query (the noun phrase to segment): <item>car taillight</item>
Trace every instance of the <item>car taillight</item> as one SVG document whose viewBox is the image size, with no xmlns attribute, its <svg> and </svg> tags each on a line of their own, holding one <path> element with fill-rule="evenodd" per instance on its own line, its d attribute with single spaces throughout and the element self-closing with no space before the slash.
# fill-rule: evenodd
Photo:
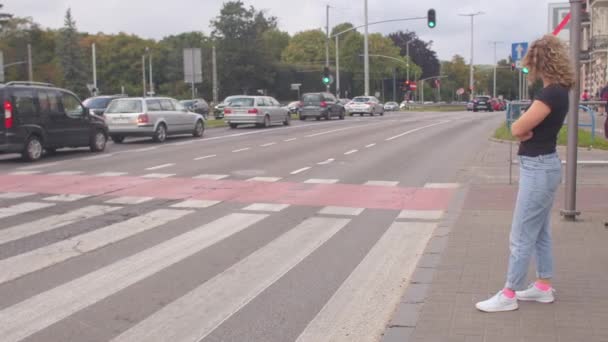
<svg viewBox="0 0 608 342">
<path fill-rule="evenodd" d="M 140 124 L 149 123 L 149 118 L 148 114 L 140 114 L 137 119 L 137 122 Z"/>
<path fill-rule="evenodd" d="M 13 124 L 13 115 L 12 117 L 13 112 L 13 108 L 11 102 L 7 100 L 7 101 L 4 102 L 5 120 L 5 128 L 12 128 Z"/>
<path fill-rule="evenodd" d="M 327 107 L 327 103 L 324 101 L 323 100 L 320 104 L 320 106 L 324 108 Z"/>
<path fill-rule="evenodd" d="M 224 110 L 224 114 L 231 114 L 232 112 L 232 110 L 228 108 L 225 108 Z"/>
<path fill-rule="evenodd" d="M 248 110 L 248 114 L 258 114 L 258 109 L 256 108 L 252 109 L 250 109 Z"/>
</svg>

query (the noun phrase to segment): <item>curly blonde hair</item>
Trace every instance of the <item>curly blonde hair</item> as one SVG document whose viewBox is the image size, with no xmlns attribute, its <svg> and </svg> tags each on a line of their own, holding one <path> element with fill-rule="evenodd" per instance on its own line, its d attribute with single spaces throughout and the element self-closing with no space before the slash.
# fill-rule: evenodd
<svg viewBox="0 0 608 342">
<path fill-rule="evenodd" d="M 552 35 L 546 35 L 532 43 L 521 63 L 529 69 L 529 81 L 532 83 L 540 79 L 546 79 L 553 83 L 559 84 L 569 89 L 573 88 L 575 84 L 574 73 L 567 49 L 560 39 Z"/>
</svg>

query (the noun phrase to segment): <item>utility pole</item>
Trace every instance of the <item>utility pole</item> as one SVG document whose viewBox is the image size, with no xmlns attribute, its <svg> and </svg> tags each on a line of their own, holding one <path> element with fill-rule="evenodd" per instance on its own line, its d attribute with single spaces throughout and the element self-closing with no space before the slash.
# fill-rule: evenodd
<svg viewBox="0 0 608 342">
<path fill-rule="evenodd" d="M 336 62 L 335 60 L 336 66 L 336 95 L 339 99 L 341 97 L 340 86 L 340 74 L 339 69 L 340 71 L 339 60 L 339 37 L 337 34 L 335 37 L 335 45 L 336 53 L 335 51 L 336 58 Z"/>
<path fill-rule="evenodd" d="M 369 55 L 368 32 L 368 0 L 364 0 L 364 22 L 365 26 L 364 33 L 364 95 L 369 97 L 370 90 L 369 83 L 370 79 L 369 70 Z"/>
<path fill-rule="evenodd" d="M 329 68 L 329 11 L 330 7 L 329 5 L 330 4 L 326 5 L 326 33 L 325 52 L 325 56 L 326 58 L 325 62 L 325 66 Z M 326 91 L 329 92 L 330 88 L 330 84 L 326 84 Z"/>
<path fill-rule="evenodd" d="M 92 45 L 92 57 L 93 77 L 93 84 L 95 91 L 94 89 L 93 95 L 96 96 L 98 92 L 97 89 L 97 78 L 96 59 L 96 45 L 94 42 Z"/>
<path fill-rule="evenodd" d="M 32 57 L 31 44 L 28 43 L 27 45 L 28 61 L 28 78 L 31 83 L 33 80 L 33 68 Z"/>
<path fill-rule="evenodd" d="M 396 68 L 393 68 L 393 102 L 396 102 Z"/>
<path fill-rule="evenodd" d="M 146 54 L 142 55 L 142 71 L 143 89 L 143 97 L 146 97 L 146 78 L 145 61 L 145 55 Z"/>
<path fill-rule="evenodd" d="M 150 50 L 146 47 L 146 51 L 148 55 L 149 61 L 149 81 L 150 87 L 149 85 L 150 91 L 150 95 L 153 96 L 154 96 L 153 74 L 152 67 L 152 55 Z"/>
<path fill-rule="evenodd" d="M 496 98 L 497 94 L 497 53 L 496 48 L 497 50 L 497 44 L 501 43 L 503 42 L 497 41 L 492 41 L 494 42 L 490 42 L 494 45 L 494 61 L 493 80 L 493 98 Z"/>
<path fill-rule="evenodd" d="M 413 40 L 409 40 L 411 41 L 406 42 L 406 47 L 407 65 L 407 79 L 409 82 L 410 78 L 410 62 L 409 45 L 412 41 L 413 43 Z"/>
<path fill-rule="evenodd" d="M 570 34 L 570 56 L 574 66 L 574 74 L 575 84 L 573 88 L 570 92 L 569 104 L 568 127 L 568 136 L 565 192 L 565 207 L 561 212 L 565 219 L 573 221 L 580 212 L 576 211 L 577 166 L 578 125 L 580 92 L 580 62 L 581 40 L 581 0 L 570 0 L 571 25 Z"/>
<path fill-rule="evenodd" d="M 217 74 L 216 53 L 216 49 L 214 44 L 212 47 L 212 71 L 213 91 L 213 103 L 217 105 L 218 103 L 218 95 Z"/>
<path fill-rule="evenodd" d="M 471 20 L 471 51 L 470 72 L 470 88 L 472 89 L 470 95 L 470 100 L 474 99 L 473 98 L 474 88 L 474 18 L 475 16 L 484 14 L 484 12 L 476 12 L 474 13 L 464 14 L 460 14 L 460 16 L 469 16 Z"/>
</svg>

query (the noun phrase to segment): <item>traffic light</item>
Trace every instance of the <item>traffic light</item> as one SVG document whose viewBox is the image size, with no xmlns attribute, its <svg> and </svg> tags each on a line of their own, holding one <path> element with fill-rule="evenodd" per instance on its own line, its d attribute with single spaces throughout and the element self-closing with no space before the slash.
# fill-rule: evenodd
<svg viewBox="0 0 608 342">
<path fill-rule="evenodd" d="M 323 84 L 325 85 L 329 85 L 331 81 L 329 67 L 325 66 L 324 69 L 322 79 Z"/>
<path fill-rule="evenodd" d="M 526 67 L 522 67 L 522 71 L 524 74 L 528 74 L 529 73 L 529 69 Z"/>
<path fill-rule="evenodd" d="M 435 28 L 436 26 L 436 13 L 434 9 L 429 9 L 427 15 L 427 24 L 429 28 Z"/>
<path fill-rule="evenodd" d="M 410 91 L 411 89 L 411 85 L 409 80 L 408 80 L 404 82 L 404 90 L 406 91 Z"/>
<path fill-rule="evenodd" d="M 515 71 L 516 67 L 516 64 L 515 63 L 511 63 L 511 71 Z"/>
</svg>

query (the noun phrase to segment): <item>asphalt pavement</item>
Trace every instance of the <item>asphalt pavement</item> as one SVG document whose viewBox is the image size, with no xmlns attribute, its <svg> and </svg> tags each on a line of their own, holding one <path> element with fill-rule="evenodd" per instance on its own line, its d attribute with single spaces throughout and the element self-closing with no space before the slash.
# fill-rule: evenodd
<svg viewBox="0 0 608 342">
<path fill-rule="evenodd" d="M 270 128 L 208 129 L 203 138 L 175 137 L 160 145 L 145 139 L 131 139 L 122 144 L 109 144 L 105 153 L 93 154 L 85 150 L 64 150 L 33 164 L 24 163 L 11 154 L 0 158 L 0 335 L 6 341 L 379 341 L 406 288 L 416 264 L 442 218 L 449 214 L 456 194 L 474 176 L 467 171 L 503 118 L 502 113 L 396 113 L 377 117 L 348 117 L 344 120 L 293 122 L 291 126 Z"/>
</svg>

